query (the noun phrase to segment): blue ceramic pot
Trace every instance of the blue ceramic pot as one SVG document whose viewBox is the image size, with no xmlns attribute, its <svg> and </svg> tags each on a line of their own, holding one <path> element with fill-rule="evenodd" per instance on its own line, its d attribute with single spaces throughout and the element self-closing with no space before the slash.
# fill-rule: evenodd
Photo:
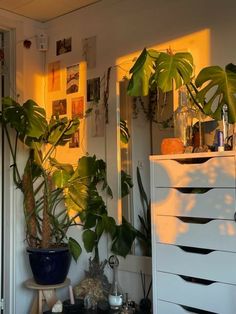
<svg viewBox="0 0 236 314">
<path fill-rule="evenodd" d="M 50 249 L 30 248 L 26 248 L 29 255 L 29 260 L 35 282 L 42 285 L 52 285 L 59 284 L 65 281 L 68 273 L 71 261 L 71 255 L 67 247 L 60 248 Z"/>
</svg>

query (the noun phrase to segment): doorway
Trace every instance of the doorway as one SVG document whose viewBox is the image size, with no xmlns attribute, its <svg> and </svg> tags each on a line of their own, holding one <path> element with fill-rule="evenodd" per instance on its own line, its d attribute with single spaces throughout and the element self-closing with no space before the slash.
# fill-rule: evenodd
<svg viewBox="0 0 236 314">
<path fill-rule="evenodd" d="M 5 144 L 4 133 L 0 124 L 0 172 L 1 176 L 0 183 L 0 229 L 1 227 L 0 236 L 0 306 L 1 314 L 9 313 L 10 306 L 10 278 L 12 273 L 9 262 L 10 258 L 11 244 L 11 227 L 10 218 L 11 216 L 9 208 L 10 200 L 10 191 L 9 152 Z M 14 31 L 0 28 L 0 107 L 1 103 L 2 97 L 11 96 L 11 89 L 14 90 L 14 83 L 15 81 L 12 69 L 14 69 L 15 65 L 13 56 L 14 54 Z"/>
</svg>

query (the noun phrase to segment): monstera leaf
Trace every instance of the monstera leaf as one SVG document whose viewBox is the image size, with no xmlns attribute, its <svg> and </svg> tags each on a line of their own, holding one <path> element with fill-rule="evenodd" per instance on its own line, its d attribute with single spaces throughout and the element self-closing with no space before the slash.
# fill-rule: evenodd
<svg viewBox="0 0 236 314">
<path fill-rule="evenodd" d="M 159 52 L 158 52 L 154 50 L 148 50 L 144 49 L 141 54 L 136 61 L 133 67 L 131 68 L 130 73 L 132 74 L 128 87 L 128 95 L 133 96 L 144 96 L 148 95 L 149 91 L 149 82 L 150 78 L 154 71 L 155 62 L 159 56 Z"/>
<path fill-rule="evenodd" d="M 39 106 L 32 100 L 28 100 L 22 105 L 21 105 L 9 97 L 2 98 L 2 120 L 4 124 L 8 124 L 18 132 L 22 141 L 26 141 L 26 137 L 39 139 L 46 132 L 47 124 L 45 110 Z"/>
<path fill-rule="evenodd" d="M 218 66 L 212 66 L 202 69 L 197 77 L 195 82 L 196 86 L 202 88 L 197 95 L 198 101 L 203 104 L 204 108 L 203 109 L 206 114 L 211 116 L 217 120 L 222 120 L 222 107 L 224 104 L 228 104 L 229 123 L 236 123 L 236 66 L 232 64 L 228 64 L 225 68 L 225 70 Z"/>
<path fill-rule="evenodd" d="M 66 117 L 61 118 L 54 116 L 50 119 L 49 128 L 48 142 L 53 145 L 55 146 L 59 145 L 62 146 L 69 142 L 71 139 L 74 133 L 78 130 L 80 122 L 78 118 L 75 118 L 70 120 Z"/>
<path fill-rule="evenodd" d="M 193 59 L 191 54 L 187 52 L 173 54 L 171 53 L 167 53 L 161 52 L 156 62 L 155 75 L 154 73 L 153 79 L 157 85 L 163 92 L 167 92 L 173 90 L 173 80 L 175 83 L 175 88 L 177 89 L 183 85 L 190 82 L 192 77 L 193 69 Z"/>
<path fill-rule="evenodd" d="M 128 87 L 128 94 L 131 96 L 144 96 L 148 95 L 150 88 L 153 84 L 160 88 L 163 92 L 167 92 L 173 90 L 173 82 L 175 82 L 175 87 L 178 88 L 184 84 L 189 83 L 191 79 L 193 71 L 193 59 L 191 54 L 187 52 L 183 53 L 178 53 L 174 54 L 169 52 L 158 52 L 154 50 L 147 50 L 145 48 L 130 71 L 132 75 Z"/>
</svg>

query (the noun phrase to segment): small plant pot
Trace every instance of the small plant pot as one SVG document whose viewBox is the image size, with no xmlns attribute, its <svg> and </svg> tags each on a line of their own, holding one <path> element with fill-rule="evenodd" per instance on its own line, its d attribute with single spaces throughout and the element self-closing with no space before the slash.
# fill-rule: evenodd
<svg viewBox="0 0 236 314">
<path fill-rule="evenodd" d="M 31 248 L 27 248 L 27 250 L 29 257 L 30 264 L 34 279 L 37 284 L 46 285 L 52 285 L 59 284 L 64 282 L 67 276 L 69 269 L 71 261 L 71 255 L 67 247 L 62 247 L 64 248 L 47 249 Z"/>
</svg>

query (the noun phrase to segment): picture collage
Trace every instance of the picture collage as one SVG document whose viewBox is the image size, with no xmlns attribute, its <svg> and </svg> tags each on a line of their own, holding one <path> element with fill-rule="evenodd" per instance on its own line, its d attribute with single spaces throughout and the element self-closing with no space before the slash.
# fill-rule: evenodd
<svg viewBox="0 0 236 314">
<path fill-rule="evenodd" d="M 82 62 L 70 65 L 64 66 L 63 59 L 61 55 L 66 54 L 72 51 L 72 38 L 65 38 L 57 41 L 56 40 L 55 55 L 62 59 L 48 63 L 48 82 L 49 102 L 51 102 L 51 106 L 50 110 L 52 115 L 66 116 L 70 118 L 78 117 L 82 121 L 85 115 L 85 103 L 86 101 L 94 106 L 92 115 L 94 115 L 93 121 L 96 123 L 101 123 L 101 117 L 98 117 L 99 112 L 100 114 L 98 103 L 100 99 L 100 78 L 98 77 L 87 80 L 83 70 Z M 69 148 L 79 148 L 81 145 L 81 137 L 83 132 L 81 129 L 81 123 L 78 131 L 74 135 L 69 144 Z M 102 134 L 100 126 L 93 123 L 94 132 L 92 132 L 94 136 L 101 136 Z"/>
</svg>

